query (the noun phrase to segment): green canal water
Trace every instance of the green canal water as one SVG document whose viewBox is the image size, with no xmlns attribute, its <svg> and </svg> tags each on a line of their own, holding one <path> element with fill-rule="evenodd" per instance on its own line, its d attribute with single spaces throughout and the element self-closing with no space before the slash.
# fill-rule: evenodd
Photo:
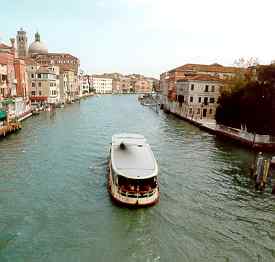
<svg viewBox="0 0 275 262">
<path fill-rule="evenodd" d="M 138 104 L 136 96 L 102 96 L 87 99 L 52 113 L 44 113 L 26 120 L 20 132 L 0 141 L 0 262 L 22 262 L 40 261 L 39 262 L 142 261 L 275 261 L 275 199 L 268 191 L 263 194 L 256 192 L 248 176 L 248 167 L 253 157 L 251 153 L 226 141 L 222 141 L 171 115 L 159 114 Z M 118 207 L 111 202 L 106 189 L 106 173 L 109 145 L 113 133 L 132 132 L 144 134 L 151 145 L 159 164 L 160 171 L 161 197 L 159 204 L 153 207 L 134 210 Z"/>
</svg>

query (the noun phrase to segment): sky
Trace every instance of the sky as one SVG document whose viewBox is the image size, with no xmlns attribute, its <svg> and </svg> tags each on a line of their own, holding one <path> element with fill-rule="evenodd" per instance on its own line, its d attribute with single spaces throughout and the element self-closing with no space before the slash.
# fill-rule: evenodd
<svg viewBox="0 0 275 262">
<path fill-rule="evenodd" d="M 225 65 L 233 65 L 234 61 L 241 57 L 257 57 L 261 63 L 268 63 L 275 58 L 275 39 L 274 20 L 275 0 L 269 0 L 187 0 L 80 0 L 76 1 L 62 0 L 12 0 L 1 3 L 0 14 L 0 41 L 8 43 L 10 37 L 15 37 L 17 31 L 22 27 L 28 33 L 29 45 L 34 39 L 34 34 L 38 30 L 41 36 L 41 40 L 46 44 L 50 52 L 67 52 L 79 58 L 83 70 L 87 73 L 119 72 L 124 73 L 139 73 L 149 76 L 159 77 L 159 74 L 178 66 L 188 63 L 201 63 L 205 64 L 218 63 Z"/>
</svg>

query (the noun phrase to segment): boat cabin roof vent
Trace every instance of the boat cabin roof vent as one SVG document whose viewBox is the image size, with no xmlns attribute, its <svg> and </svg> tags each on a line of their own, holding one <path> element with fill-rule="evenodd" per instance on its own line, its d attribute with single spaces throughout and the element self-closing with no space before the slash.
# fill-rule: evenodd
<svg viewBox="0 0 275 262">
<path fill-rule="evenodd" d="M 119 146 L 121 150 L 125 150 L 126 148 L 126 146 L 122 141 Z"/>
</svg>

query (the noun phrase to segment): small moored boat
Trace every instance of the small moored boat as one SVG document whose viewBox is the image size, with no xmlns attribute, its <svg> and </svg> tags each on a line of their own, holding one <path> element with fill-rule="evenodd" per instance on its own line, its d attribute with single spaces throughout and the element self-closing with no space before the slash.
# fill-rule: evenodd
<svg viewBox="0 0 275 262">
<path fill-rule="evenodd" d="M 123 204 L 131 206 L 146 206 L 155 204 L 159 199 L 160 194 L 158 180 L 158 167 L 152 151 L 144 136 L 135 134 L 117 134 L 112 137 L 112 141 L 110 153 L 110 159 L 108 179 L 108 189 L 110 194 L 113 199 L 120 204 Z"/>
</svg>

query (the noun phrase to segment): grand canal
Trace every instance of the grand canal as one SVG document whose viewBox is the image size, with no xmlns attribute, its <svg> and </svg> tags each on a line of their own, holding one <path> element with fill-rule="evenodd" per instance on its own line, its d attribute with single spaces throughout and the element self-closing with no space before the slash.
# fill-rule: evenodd
<svg viewBox="0 0 275 262">
<path fill-rule="evenodd" d="M 58 110 L 54 113 L 44 113 L 25 121 L 20 132 L 0 141 L 0 261 L 23 262 L 37 261 L 42 262 L 56 261 L 60 262 L 93 261 L 251 261 L 275 261 L 275 198 L 268 192 L 261 194 L 256 192 L 247 174 L 253 155 L 246 150 L 225 141 L 218 140 L 213 136 L 171 115 L 159 114 L 138 104 L 136 96 L 103 96 L 90 98 Z M 106 188 L 106 172 L 109 144 L 113 133 L 132 132 L 144 134 L 151 145 L 160 166 L 161 198 L 159 204 L 153 207 L 134 210 L 117 207 L 110 201 Z"/>
</svg>

